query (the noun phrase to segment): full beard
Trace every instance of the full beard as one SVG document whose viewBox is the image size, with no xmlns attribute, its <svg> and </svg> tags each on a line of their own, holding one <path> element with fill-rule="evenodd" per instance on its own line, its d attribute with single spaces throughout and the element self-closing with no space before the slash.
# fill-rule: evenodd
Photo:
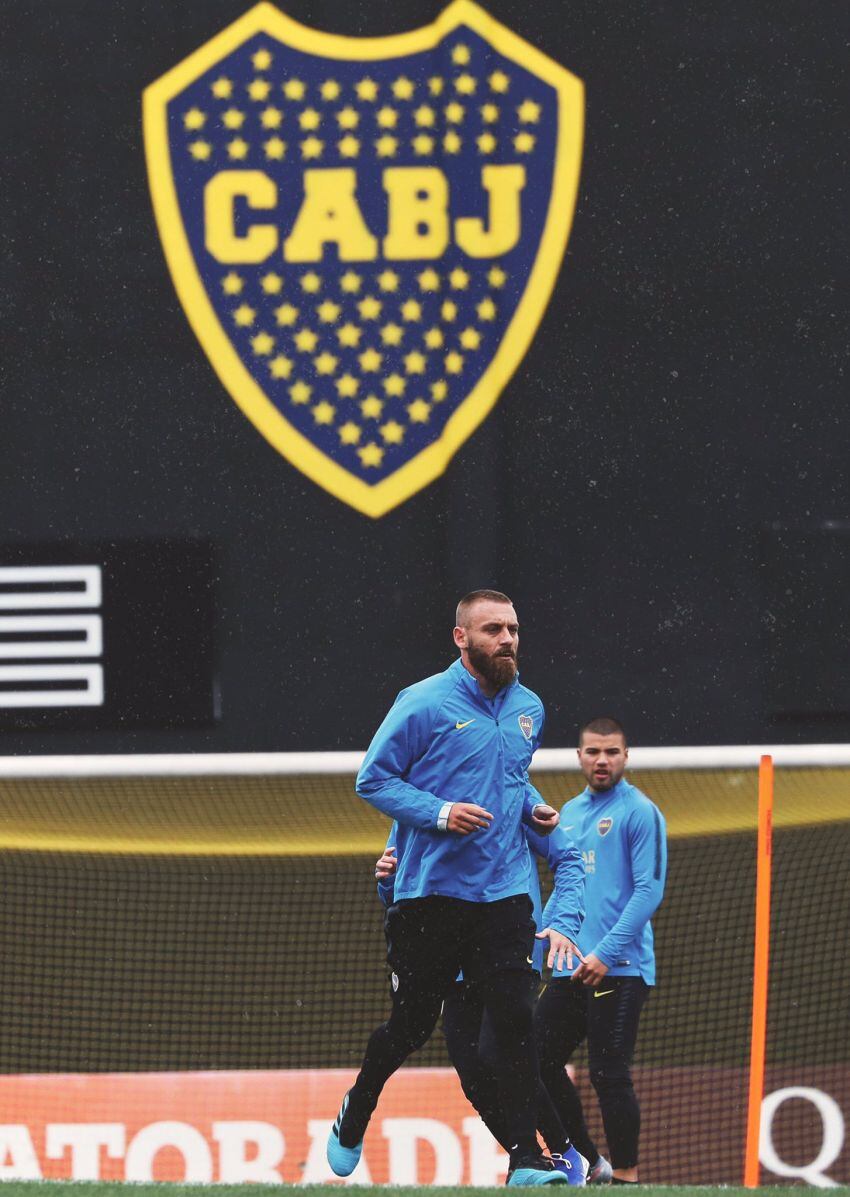
<svg viewBox="0 0 850 1197">
<path fill-rule="evenodd" d="M 491 656 L 479 648 L 469 645 L 467 649 L 469 662 L 478 673 L 491 685 L 499 689 L 508 684 L 513 680 L 517 672 L 517 659 L 513 654 L 509 655 L 501 654 Z"/>
</svg>

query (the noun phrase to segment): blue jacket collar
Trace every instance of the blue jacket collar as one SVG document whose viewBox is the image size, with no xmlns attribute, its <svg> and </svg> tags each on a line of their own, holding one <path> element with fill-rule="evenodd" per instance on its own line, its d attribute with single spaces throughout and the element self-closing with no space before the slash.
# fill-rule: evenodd
<svg viewBox="0 0 850 1197">
<path fill-rule="evenodd" d="M 624 776 L 612 789 L 604 792 L 597 792 L 593 790 L 588 785 L 585 789 L 584 793 L 594 800 L 607 800 L 618 797 L 626 796 L 632 787 Z"/>
</svg>

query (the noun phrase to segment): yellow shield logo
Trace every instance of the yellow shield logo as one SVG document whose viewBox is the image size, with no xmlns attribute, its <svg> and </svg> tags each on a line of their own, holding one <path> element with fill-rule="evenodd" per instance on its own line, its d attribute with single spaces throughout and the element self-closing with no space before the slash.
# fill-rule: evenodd
<svg viewBox="0 0 850 1197">
<path fill-rule="evenodd" d="M 266 2 L 258 5 L 151 85 L 144 94 L 144 130 L 149 177 L 158 227 L 176 289 L 189 320 L 225 388 L 264 437 L 298 469 L 335 496 L 371 517 L 382 516 L 443 473 L 454 454 L 490 411 L 525 353 L 542 316 L 563 259 L 577 193 L 583 126 L 583 89 L 579 80 L 468 0 L 455 0 L 431 26 L 379 39 L 349 39 L 305 28 Z"/>
</svg>

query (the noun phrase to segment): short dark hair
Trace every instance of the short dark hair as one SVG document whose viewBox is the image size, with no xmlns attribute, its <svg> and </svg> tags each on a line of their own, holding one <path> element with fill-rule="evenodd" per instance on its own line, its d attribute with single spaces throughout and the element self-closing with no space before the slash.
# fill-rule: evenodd
<svg viewBox="0 0 850 1197">
<path fill-rule="evenodd" d="M 468 615 L 470 609 L 480 601 L 489 601 L 513 605 L 512 600 L 502 592 L 490 589 L 480 589 L 467 593 L 459 602 L 456 609 L 456 626 L 465 626 L 463 621 Z"/>
<path fill-rule="evenodd" d="M 618 735 L 622 736 L 623 742 L 627 745 L 626 733 L 621 723 L 613 717 L 607 716 L 599 716 L 591 719 L 580 727 L 578 743 L 580 748 L 583 742 L 583 737 L 586 732 L 603 736 Z"/>
</svg>

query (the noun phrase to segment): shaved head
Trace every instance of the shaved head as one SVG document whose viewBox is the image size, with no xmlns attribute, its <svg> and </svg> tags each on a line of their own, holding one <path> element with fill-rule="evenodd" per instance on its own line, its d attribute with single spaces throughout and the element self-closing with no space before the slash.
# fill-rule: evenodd
<svg viewBox="0 0 850 1197">
<path fill-rule="evenodd" d="M 586 733 L 604 736 L 622 736 L 623 744 L 627 744 L 626 734 L 621 723 L 613 717 L 607 716 L 598 716 L 585 723 L 581 728 L 579 734 L 579 745 L 582 745 Z"/>
<path fill-rule="evenodd" d="M 512 600 L 502 592 L 488 589 L 480 589 L 469 593 L 462 598 L 457 605 L 455 625 L 459 627 L 468 627 L 471 613 L 474 607 L 481 602 L 493 602 L 506 604 L 512 606 Z"/>
</svg>

